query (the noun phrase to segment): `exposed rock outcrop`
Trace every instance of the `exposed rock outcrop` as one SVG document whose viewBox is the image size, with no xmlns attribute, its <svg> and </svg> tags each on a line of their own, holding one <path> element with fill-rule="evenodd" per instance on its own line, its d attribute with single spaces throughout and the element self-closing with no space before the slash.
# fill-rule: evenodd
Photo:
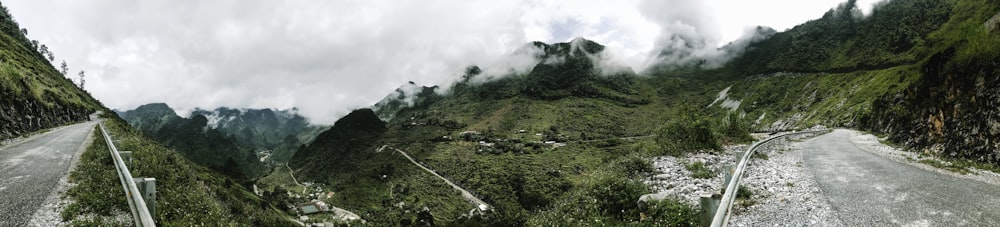
<svg viewBox="0 0 1000 227">
<path fill-rule="evenodd" d="M 0 106 L 4 106 L 0 110 L 0 139 L 6 139 L 22 135 L 22 134 L 66 124 L 72 122 L 86 120 L 88 119 L 88 115 L 91 111 L 83 107 L 67 104 L 57 100 L 51 106 L 31 97 L 17 96 L 7 88 L 1 88 L 0 93 Z"/>
</svg>

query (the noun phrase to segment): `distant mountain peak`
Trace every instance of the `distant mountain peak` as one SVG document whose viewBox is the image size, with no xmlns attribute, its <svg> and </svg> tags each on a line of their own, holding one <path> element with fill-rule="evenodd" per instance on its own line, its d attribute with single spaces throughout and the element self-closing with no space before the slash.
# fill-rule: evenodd
<svg viewBox="0 0 1000 227">
<path fill-rule="evenodd" d="M 165 103 L 152 103 L 148 104 L 145 104 L 138 107 L 133 111 L 145 113 L 149 116 L 163 117 L 164 116 L 177 116 L 176 112 L 168 105 Z"/>
</svg>

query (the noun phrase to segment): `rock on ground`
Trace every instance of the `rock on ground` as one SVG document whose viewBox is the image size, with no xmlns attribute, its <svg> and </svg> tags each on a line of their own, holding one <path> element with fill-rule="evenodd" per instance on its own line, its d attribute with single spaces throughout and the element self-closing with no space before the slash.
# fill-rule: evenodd
<svg viewBox="0 0 1000 227">
<path fill-rule="evenodd" d="M 710 153 L 702 152 L 685 155 L 680 157 L 668 156 L 655 157 L 653 160 L 654 174 L 644 181 L 654 193 L 642 196 L 639 200 L 660 200 L 666 198 L 678 199 L 692 206 L 698 206 L 700 195 L 706 193 L 720 193 L 723 186 L 723 180 L 722 170 L 724 165 L 733 165 L 736 153 L 743 151 L 747 148 L 746 144 L 737 146 L 728 146 L 720 153 Z M 710 170 L 718 175 L 712 178 L 704 179 L 692 177 L 692 172 L 687 170 L 684 166 L 693 162 L 702 162 Z"/>
</svg>

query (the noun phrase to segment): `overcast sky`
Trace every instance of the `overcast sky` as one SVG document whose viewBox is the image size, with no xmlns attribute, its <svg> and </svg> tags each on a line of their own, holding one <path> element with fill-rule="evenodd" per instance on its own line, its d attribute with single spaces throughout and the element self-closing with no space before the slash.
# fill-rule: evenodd
<svg viewBox="0 0 1000 227">
<path fill-rule="evenodd" d="M 109 107 L 126 110 L 148 103 L 165 102 L 182 114 L 196 107 L 211 109 L 221 106 L 241 108 L 299 108 L 301 113 L 316 122 L 330 124 L 353 109 L 370 106 L 406 82 L 413 81 L 420 85 L 450 84 L 467 65 L 499 65 L 518 47 L 530 41 L 563 42 L 580 36 L 607 45 L 614 56 L 639 71 L 661 36 L 679 32 L 694 32 L 717 47 L 738 38 L 749 28 L 760 24 L 781 31 L 819 16 L 844 0 L 708 0 L 504 1 L 432 0 L 410 1 L 356 0 L 290 0 L 286 1 L 240 0 L 17 0 L 3 2 L 21 26 L 29 31 L 28 37 L 47 45 L 58 61 L 66 60 L 72 72 L 86 71 L 86 89 Z M 876 0 L 862 0 L 860 6 L 867 11 Z"/>
</svg>

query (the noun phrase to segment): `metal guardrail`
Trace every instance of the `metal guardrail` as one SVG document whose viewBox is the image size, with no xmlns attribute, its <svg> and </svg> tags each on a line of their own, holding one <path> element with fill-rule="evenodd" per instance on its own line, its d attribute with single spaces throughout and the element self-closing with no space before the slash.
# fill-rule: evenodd
<svg viewBox="0 0 1000 227">
<path fill-rule="evenodd" d="M 714 217 L 711 224 L 712 227 L 728 226 L 728 221 L 731 214 L 731 209 L 738 190 L 738 187 L 744 171 L 749 160 L 755 150 L 767 143 L 779 138 L 783 138 L 788 136 L 809 134 L 818 133 L 820 134 L 829 132 L 831 130 L 816 130 L 814 131 L 807 131 L 787 133 L 771 137 L 753 144 L 743 154 L 732 176 L 731 180 L 727 184 L 725 193 L 721 199 L 721 203 L 715 211 Z"/>
<path fill-rule="evenodd" d="M 130 209 L 133 215 L 136 226 L 145 227 L 150 227 L 155 226 L 150 210 L 153 206 L 147 206 L 146 198 L 150 200 L 150 205 L 155 205 L 155 179 L 151 178 L 133 178 L 124 161 L 104 126 L 103 122 L 99 123 L 102 134 L 106 141 L 114 161 L 115 167 L 126 194 Z M 141 193 L 136 183 L 136 179 L 140 181 L 146 194 Z"/>
</svg>

